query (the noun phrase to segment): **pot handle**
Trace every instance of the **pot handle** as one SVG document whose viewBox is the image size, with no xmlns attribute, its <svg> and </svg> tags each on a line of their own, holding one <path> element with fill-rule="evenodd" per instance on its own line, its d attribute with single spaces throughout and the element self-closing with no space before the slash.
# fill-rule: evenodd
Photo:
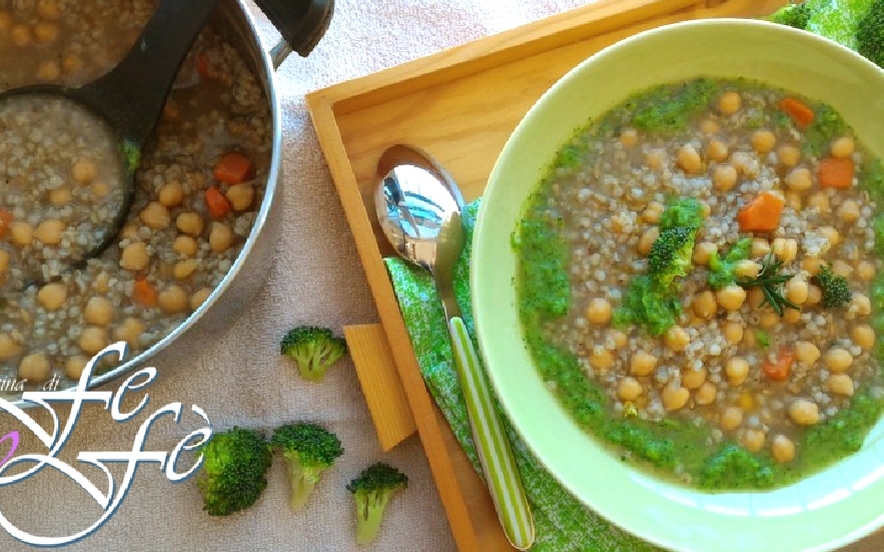
<svg viewBox="0 0 884 552">
<path fill-rule="evenodd" d="M 281 34 L 282 38 L 279 43 L 272 48 L 270 54 L 274 68 L 278 68 L 290 53 L 295 52 L 304 58 L 310 53 L 325 33 L 331 20 L 334 9 L 334 0 L 254 0 L 256 4 Z"/>
</svg>

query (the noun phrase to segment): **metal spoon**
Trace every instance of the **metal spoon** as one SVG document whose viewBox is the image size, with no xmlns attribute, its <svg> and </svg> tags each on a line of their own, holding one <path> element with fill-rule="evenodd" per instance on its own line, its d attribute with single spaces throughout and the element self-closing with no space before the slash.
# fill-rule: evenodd
<svg viewBox="0 0 884 552">
<path fill-rule="evenodd" d="M 121 198 L 110 208 L 115 210 L 105 223 L 89 236 L 77 236 L 88 243 L 59 264 L 66 269 L 82 267 L 88 260 L 101 254 L 114 240 L 127 218 L 134 197 L 135 183 L 134 176 L 141 150 L 154 130 L 177 73 L 187 53 L 219 0 L 160 0 L 153 14 L 133 46 L 118 65 L 97 80 L 76 88 L 59 85 L 35 85 L 12 89 L 0 94 L 0 102 L 10 101 L 23 95 L 75 102 L 96 115 L 115 133 L 121 148 L 119 178 L 108 179 L 108 184 L 123 189 L 111 189 L 106 197 Z M 41 283 L 58 275 L 56 270 L 31 262 L 24 271 L 25 285 Z"/>
<path fill-rule="evenodd" d="M 378 165 L 378 186 L 375 192 L 375 206 L 380 224 L 386 236 L 402 257 L 426 269 L 432 274 L 446 314 L 457 374 L 462 388 L 476 448 L 495 508 L 507 538 L 516 549 L 525 550 L 532 546 L 535 536 L 533 519 L 511 448 L 501 421 L 493 405 L 489 384 L 462 318 L 455 297 L 453 283 L 454 266 L 465 244 L 465 237 L 461 216 L 463 199 L 451 177 L 424 152 L 405 145 L 395 145 L 382 155 Z"/>
</svg>

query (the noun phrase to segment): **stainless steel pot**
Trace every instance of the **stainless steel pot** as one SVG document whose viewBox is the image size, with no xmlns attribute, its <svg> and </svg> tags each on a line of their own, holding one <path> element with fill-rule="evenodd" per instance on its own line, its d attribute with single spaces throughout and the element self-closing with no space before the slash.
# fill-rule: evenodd
<svg viewBox="0 0 884 552">
<path fill-rule="evenodd" d="M 268 171 L 264 197 L 252 229 L 242 249 L 228 272 L 206 301 L 179 326 L 147 350 L 99 376 L 93 376 L 88 385 L 90 389 L 112 382 L 142 366 L 173 367 L 186 361 L 192 352 L 221 333 L 255 296 L 270 272 L 280 232 L 281 194 L 280 190 L 282 129 L 281 110 L 274 83 L 275 70 L 293 51 L 302 56 L 308 55 L 327 29 L 334 9 L 334 0 L 254 0 L 281 34 L 281 40 L 267 52 L 262 44 L 247 0 L 225 0 L 220 3 L 211 22 L 242 54 L 262 83 L 264 94 L 270 106 L 272 130 L 272 155 Z M 20 407 L 34 406 L 18 398 L 13 404 Z"/>
</svg>

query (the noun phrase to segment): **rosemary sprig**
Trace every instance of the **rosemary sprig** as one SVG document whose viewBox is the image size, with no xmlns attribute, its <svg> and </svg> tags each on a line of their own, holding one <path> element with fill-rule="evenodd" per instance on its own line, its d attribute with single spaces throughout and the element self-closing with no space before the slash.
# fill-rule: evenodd
<svg viewBox="0 0 884 552">
<path fill-rule="evenodd" d="M 761 269 L 757 277 L 750 279 L 737 280 L 737 284 L 746 289 L 758 287 L 763 291 L 765 302 L 769 304 L 778 315 L 782 316 L 786 308 L 801 310 L 799 306 L 785 298 L 782 292 L 782 285 L 795 275 L 778 273 L 784 262 L 772 253 L 769 253 L 761 262 Z"/>
</svg>

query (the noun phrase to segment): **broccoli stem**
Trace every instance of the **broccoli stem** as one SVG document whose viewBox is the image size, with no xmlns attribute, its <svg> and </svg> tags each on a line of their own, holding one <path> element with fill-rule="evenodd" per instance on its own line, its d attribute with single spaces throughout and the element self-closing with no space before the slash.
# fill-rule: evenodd
<svg viewBox="0 0 884 552">
<path fill-rule="evenodd" d="M 356 540 L 358 544 L 363 545 L 370 544 L 377 538 L 387 505 L 390 497 L 389 493 L 379 492 L 375 498 L 366 497 L 364 501 L 357 502 L 357 529 Z"/>
</svg>

